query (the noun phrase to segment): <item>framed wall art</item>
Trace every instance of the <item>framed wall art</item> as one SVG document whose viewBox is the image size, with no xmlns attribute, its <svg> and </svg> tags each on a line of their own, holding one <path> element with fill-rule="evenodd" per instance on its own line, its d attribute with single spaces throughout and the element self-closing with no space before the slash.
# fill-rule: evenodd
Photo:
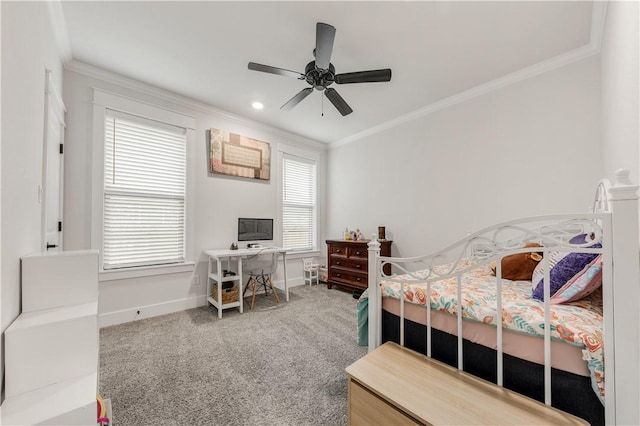
<svg viewBox="0 0 640 426">
<path fill-rule="evenodd" d="M 244 136 L 213 128 L 208 131 L 209 135 L 209 172 L 215 174 L 220 174 L 255 179 L 266 180 L 270 180 L 270 162 L 271 152 L 269 143 Z"/>
</svg>

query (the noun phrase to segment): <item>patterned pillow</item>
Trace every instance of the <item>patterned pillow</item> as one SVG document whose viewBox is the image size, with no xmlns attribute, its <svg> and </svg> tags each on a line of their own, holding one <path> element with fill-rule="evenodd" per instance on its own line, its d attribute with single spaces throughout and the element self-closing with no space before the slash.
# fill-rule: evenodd
<svg viewBox="0 0 640 426">
<path fill-rule="evenodd" d="M 602 282 L 602 255 L 598 255 L 595 260 L 588 265 L 579 273 L 570 280 L 553 295 L 550 300 L 550 304 L 558 304 L 576 301 L 588 295 L 601 286 Z"/>
<path fill-rule="evenodd" d="M 550 284 L 550 294 L 552 298 L 558 290 L 559 290 L 580 273 L 598 257 L 598 254 L 586 253 L 558 252 L 549 252 Z M 537 265 L 532 277 L 532 298 L 543 302 L 544 292 L 544 286 L 543 282 L 544 274 L 544 260 Z M 583 244 L 588 242 L 589 235 L 582 234 L 574 237 L 570 241 L 571 244 Z M 588 246 L 592 248 L 601 248 L 601 243 L 596 243 Z"/>
</svg>

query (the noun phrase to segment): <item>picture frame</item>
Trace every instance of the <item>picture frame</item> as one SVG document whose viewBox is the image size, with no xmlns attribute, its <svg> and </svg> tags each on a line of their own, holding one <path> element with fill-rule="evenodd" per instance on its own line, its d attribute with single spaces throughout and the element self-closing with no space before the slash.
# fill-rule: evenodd
<svg viewBox="0 0 640 426">
<path fill-rule="evenodd" d="M 264 141 L 259 140 L 218 129 L 212 128 L 208 131 L 209 143 L 209 173 L 261 180 L 270 180 L 271 149 L 269 143 Z"/>
</svg>

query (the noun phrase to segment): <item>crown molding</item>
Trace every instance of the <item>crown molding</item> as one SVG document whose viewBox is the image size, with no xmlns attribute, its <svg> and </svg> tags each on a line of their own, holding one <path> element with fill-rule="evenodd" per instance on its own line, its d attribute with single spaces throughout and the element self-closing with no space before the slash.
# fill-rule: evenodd
<svg viewBox="0 0 640 426">
<path fill-rule="evenodd" d="M 72 59 L 64 66 L 65 70 L 77 73 L 109 83 L 166 101 L 193 111 L 217 117 L 238 123 L 238 124 L 270 133 L 285 140 L 302 144 L 320 150 L 327 150 L 327 144 L 316 141 L 291 132 L 237 115 L 214 107 L 210 105 L 151 85 L 83 62 Z"/>
<path fill-rule="evenodd" d="M 70 40 L 68 35 L 66 23 L 60 0 L 51 0 L 47 2 L 51 25 L 55 40 L 61 59 L 63 65 L 67 64 L 72 58 L 72 54 Z"/>
<path fill-rule="evenodd" d="M 608 0 L 594 0 L 592 6 L 592 12 L 589 44 L 515 72 L 431 104 L 401 116 L 329 144 L 329 148 L 332 149 L 363 138 L 392 128 L 435 112 L 518 82 L 567 65 L 600 53 L 605 25 Z"/>
<path fill-rule="evenodd" d="M 438 101 L 406 114 L 345 138 L 330 143 L 328 148 L 332 149 L 363 138 L 398 126 L 452 106 L 536 76 L 598 54 L 598 50 L 589 45 L 581 47 L 501 77 Z"/>
<path fill-rule="evenodd" d="M 70 44 L 60 0 L 50 0 L 48 2 L 52 26 L 65 69 L 127 88 L 203 113 L 226 119 L 247 126 L 271 133 L 286 139 L 302 143 L 320 150 L 332 149 L 395 127 L 463 102 L 581 60 L 600 53 L 606 18 L 608 0 L 593 0 L 589 44 L 533 65 L 433 103 L 411 112 L 349 136 L 327 144 L 310 139 L 300 135 L 219 109 L 205 103 L 155 87 L 143 82 L 72 59 Z"/>
</svg>

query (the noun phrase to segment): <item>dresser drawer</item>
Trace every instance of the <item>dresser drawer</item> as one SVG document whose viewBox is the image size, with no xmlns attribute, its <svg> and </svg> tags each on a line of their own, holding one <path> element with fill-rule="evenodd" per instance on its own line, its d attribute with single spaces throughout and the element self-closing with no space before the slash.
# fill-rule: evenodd
<svg viewBox="0 0 640 426">
<path fill-rule="evenodd" d="M 338 267 L 330 268 L 329 275 L 329 280 L 337 282 L 343 282 L 343 283 L 362 288 L 367 287 L 368 283 L 367 278 L 367 273 L 362 271 L 362 273 L 352 270 L 344 268 Z"/>
<path fill-rule="evenodd" d="M 331 255 L 329 263 L 331 267 L 336 266 L 353 270 L 358 271 L 367 272 L 368 259 L 352 258 L 348 258 L 343 256 Z"/>
<path fill-rule="evenodd" d="M 329 255 L 334 255 L 332 254 L 347 256 L 347 245 L 343 244 L 336 244 L 334 243 L 328 246 Z"/>
<path fill-rule="evenodd" d="M 350 257 L 357 258 L 368 259 L 368 249 L 366 245 L 361 245 L 363 246 L 357 245 L 359 246 L 352 246 L 348 247 L 348 256 Z"/>
</svg>

